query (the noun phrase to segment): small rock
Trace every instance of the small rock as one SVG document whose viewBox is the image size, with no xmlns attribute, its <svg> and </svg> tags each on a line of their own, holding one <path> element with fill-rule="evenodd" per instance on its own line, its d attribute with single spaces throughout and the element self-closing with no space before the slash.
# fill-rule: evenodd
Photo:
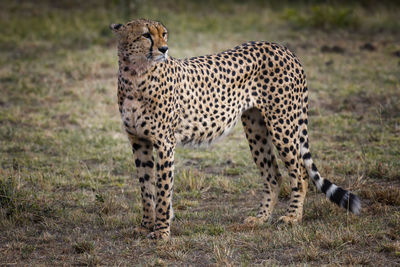
<svg viewBox="0 0 400 267">
<path fill-rule="evenodd" d="M 368 42 L 364 44 L 365 45 L 360 46 L 360 50 L 375 51 L 376 49 L 376 47 L 372 44 Z"/>
<path fill-rule="evenodd" d="M 339 46 L 336 45 L 332 47 L 332 52 L 337 53 L 344 53 L 345 49 Z"/>
<path fill-rule="evenodd" d="M 330 52 L 331 50 L 329 46 L 328 46 L 325 45 L 321 47 L 320 51 L 323 52 Z"/>
<path fill-rule="evenodd" d="M 330 61 L 325 62 L 326 66 L 329 66 L 333 64 L 335 62 L 332 60 L 328 60 Z"/>
</svg>

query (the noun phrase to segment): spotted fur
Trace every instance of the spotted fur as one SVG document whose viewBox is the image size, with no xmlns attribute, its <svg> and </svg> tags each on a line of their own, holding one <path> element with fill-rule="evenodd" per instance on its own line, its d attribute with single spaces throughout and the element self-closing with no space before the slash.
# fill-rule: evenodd
<svg viewBox="0 0 400 267">
<path fill-rule="evenodd" d="M 277 201 L 282 178 L 278 168 L 274 147 L 288 170 L 291 188 L 290 202 L 285 216 L 279 218 L 286 223 L 295 223 L 301 221 L 309 177 L 319 190 L 325 194 L 332 202 L 357 214 L 362 209 L 358 197 L 322 178 L 311 158 L 307 131 L 308 93 L 305 75 L 303 69 L 295 55 L 286 48 L 278 44 L 266 42 L 249 42 L 218 54 L 196 57 L 182 60 L 168 57 L 167 30 L 161 23 L 142 19 L 125 24 L 112 24 L 111 28 L 118 36 L 119 71 L 118 76 L 118 101 L 120 113 L 133 150 L 141 191 L 143 210 L 142 228 L 150 232 L 149 237 L 167 239 L 170 235 L 170 226 L 173 215 L 172 198 L 174 175 L 174 154 L 176 145 L 198 145 L 212 142 L 224 135 L 241 119 L 254 161 L 258 167 L 264 180 L 264 187 L 260 207 L 256 217 L 247 218 L 246 223 L 264 222 L 268 219 Z M 156 164 L 153 155 L 154 150 L 157 159 Z"/>
</svg>

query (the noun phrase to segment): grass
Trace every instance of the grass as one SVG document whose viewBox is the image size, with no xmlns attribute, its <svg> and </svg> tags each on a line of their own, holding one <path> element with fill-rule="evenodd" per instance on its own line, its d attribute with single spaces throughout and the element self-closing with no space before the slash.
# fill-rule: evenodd
<svg viewBox="0 0 400 267">
<path fill-rule="evenodd" d="M 326 30 L 336 29 L 341 28 L 349 28 L 356 29 L 359 25 L 358 19 L 354 14 L 351 8 L 336 8 L 330 5 L 316 5 L 307 10 L 306 9 L 306 13 L 299 13 L 299 9 L 293 8 L 287 8 L 283 17 L 293 24 L 293 27 L 307 27 L 318 28 Z"/>
<path fill-rule="evenodd" d="M 398 6 L 386 2 L 374 7 L 356 2 L 331 4 L 309 1 L 299 3 L 251 1 L 245 4 L 235 1 L 207 1 L 201 5 L 194 1 L 175 0 L 171 1 L 123 1 L 108 2 L 47 1 L 24 2 L 2 1 L 0 5 L 0 121 L 0 265 L 7 265 L 218 265 L 400 265 L 400 204 L 399 200 L 400 154 L 400 59 L 395 53 L 400 50 Z M 195 149 L 179 148 L 176 154 L 176 178 L 174 204 L 176 217 L 172 227 L 173 238 L 168 242 L 155 242 L 145 239 L 134 231 L 141 218 L 140 194 L 129 144 L 122 128 L 116 102 L 116 83 L 117 61 L 115 40 L 107 28 L 109 23 L 126 21 L 138 17 L 159 19 L 168 27 L 170 34 L 169 48 L 174 57 L 187 57 L 220 51 L 249 40 L 268 40 L 284 43 L 298 55 L 307 73 L 310 91 L 310 141 L 314 159 L 323 175 L 357 193 L 362 198 L 363 210 L 361 216 L 353 216 L 331 204 L 311 186 L 305 205 L 303 224 L 291 227 L 275 223 L 286 207 L 290 188 L 286 180 L 281 190 L 280 200 L 270 222 L 255 226 L 243 225 L 245 217 L 256 214 L 262 183 L 252 159 L 240 125 L 224 140 L 212 146 Z M 367 44 L 373 45 L 373 50 L 359 49 Z"/>
</svg>

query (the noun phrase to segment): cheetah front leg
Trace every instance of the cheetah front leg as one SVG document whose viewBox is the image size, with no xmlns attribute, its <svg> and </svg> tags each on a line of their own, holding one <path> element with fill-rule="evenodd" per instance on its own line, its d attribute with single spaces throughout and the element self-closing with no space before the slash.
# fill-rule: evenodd
<svg viewBox="0 0 400 267">
<path fill-rule="evenodd" d="M 157 189 L 155 209 L 156 216 L 155 221 L 154 232 L 150 233 L 148 237 L 154 239 L 161 239 L 168 240 L 170 235 L 170 226 L 173 215 L 172 203 L 172 199 L 174 175 L 174 162 L 175 144 L 167 142 L 167 143 L 161 145 L 157 150 L 158 160 L 156 166 L 157 172 L 156 191 Z"/>
<path fill-rule="evenodd" d="M 133 136 L 128 136 L 132 146 L 132 150 L 134 154 L 136 168 L 141 190 L 142 206 L 143 212 L 143 216 L 140 227 L 136 229 L 140 233 L 152 231 L 155 223 L 155 206 L 154 202 L 155 198 L 155 190 L 154 167 L 153 148 L 153 144 L 149 141 L 145 139 L 140 138 Z"/>
</svg>

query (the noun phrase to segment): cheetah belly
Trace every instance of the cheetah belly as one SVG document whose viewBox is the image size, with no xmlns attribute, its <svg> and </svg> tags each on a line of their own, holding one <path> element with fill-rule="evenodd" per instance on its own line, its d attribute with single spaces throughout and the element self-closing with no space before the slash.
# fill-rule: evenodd
<svg viewBox="0 0 400 267">
<path fill-rule="evenodd" d="M 180 123 L 175 132 L 175 137 L 178 143 L 184 146 L 196 146 L 204 144 L 209 144 L 218 141 L 229 133 L 236 124 L 242 113 L 249 107 L 239 104 L 234 106 L 230 106 L 223 110 L 219 110 L 218 113 L 210 112 L 206 112 L 202 110 L 198 113 L 190 112 L 191 110 L 186 109 Z"/>
</svg>

